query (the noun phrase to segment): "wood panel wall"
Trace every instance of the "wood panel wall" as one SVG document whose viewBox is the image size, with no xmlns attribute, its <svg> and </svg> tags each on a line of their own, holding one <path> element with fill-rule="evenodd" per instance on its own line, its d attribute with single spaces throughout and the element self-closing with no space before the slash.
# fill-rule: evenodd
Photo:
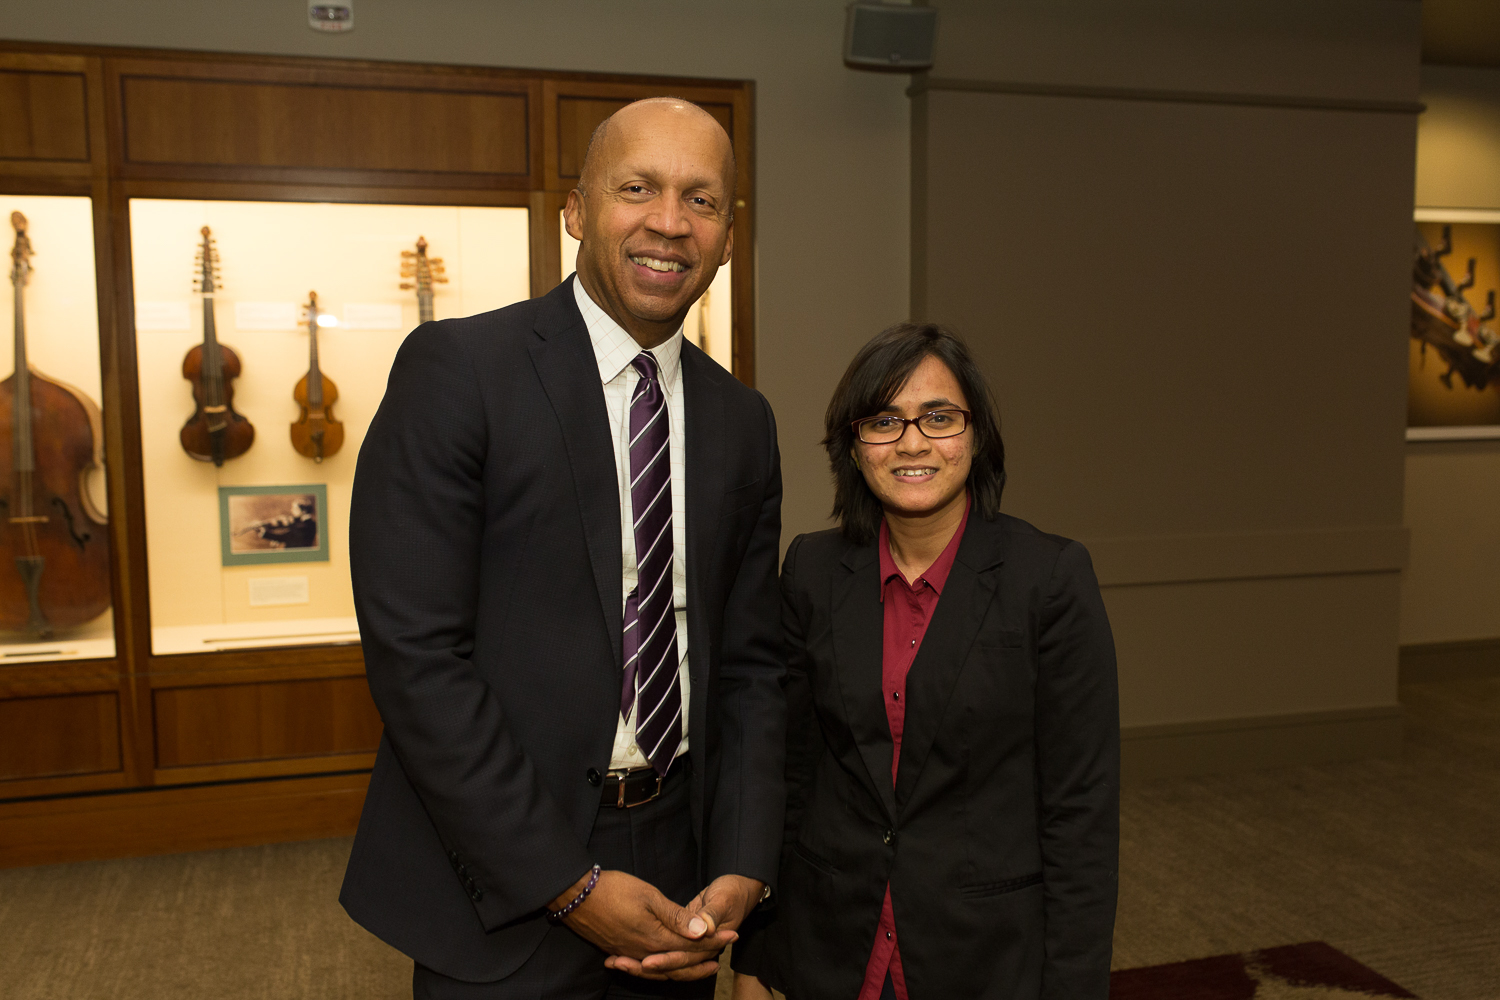
<svg viewBox="0 0 1500 1000">
<path fill-rule="evenodd" d="M 650 79 L 478 68 L 0 43 L 0 193 L 89 195 L 93 199 L 113 572 L 117 657 L 108 660 L 0 666 L 0 866 L 351 833 L 381 732 L 357 645 L 160 656 L 151 653 L 128 205 L 130 197 L 527 206 L 531 213 L 532 293 L 541 295 L 561 280 L 558 214 L 576 179 L 589 138 L 599 122 L 628 101 L 669 92 L 703 104 L 731 134 L 740 171 L 736 192 L 736 246 L 753 247 L 752 85 L 737 81 Z M 735 372 L 753 381 L 753 254 L 743 252 L 734 271 Z"/>
<path fill-rule="evenodd" d="M 118 697 L 115 691 L 44 696 L 0 701 L 0 781 L 102 773 L 120 770 L 121 762 Z"/>
<path fill-rule="evenodd" d="M 48 160 L 87 162 L 90 157 L 86 120 L 85 77 L 83 73 L 41 72 L 18 70 L 0 71 L 0 138 L 0 158 L 11 160 Z"/>
</svg>

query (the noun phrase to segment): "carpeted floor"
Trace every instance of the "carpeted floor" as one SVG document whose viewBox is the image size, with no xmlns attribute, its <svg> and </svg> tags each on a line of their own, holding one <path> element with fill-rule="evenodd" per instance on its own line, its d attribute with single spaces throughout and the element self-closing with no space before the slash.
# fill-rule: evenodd
<svg viewBox="0 0 1500 1000">
<path fill-rule="evenodd" d="M 1401 696 L 1408 715 L 1404 758 L 1165 782 L 1127 789 L 1122 802 L 1122 869 L 1114 967 L 1129 968 L 1322 939 L 1426 1000 L 1494 1000 L 1500 996 L 1500 677 L 1403 686 Z"/>
<path fill-rule="evenodd" d="M 1425 1000 L 1495 1000 L 1500 997 L 1500 678 L 1405 686 L 1409 739 L 1404 758 L 1148 784 L 1126 790 L 1123 807 L 1122 880 L 1114 965 L 1123 969 L 1321 940 Z M 11 1000 L 379 1000 L 409 996 L 409 962 L 349 922 L 335 900 L 349 841 L 333 840 L 163 857 L 0 871 L 0 994 Z"/>
</svg>

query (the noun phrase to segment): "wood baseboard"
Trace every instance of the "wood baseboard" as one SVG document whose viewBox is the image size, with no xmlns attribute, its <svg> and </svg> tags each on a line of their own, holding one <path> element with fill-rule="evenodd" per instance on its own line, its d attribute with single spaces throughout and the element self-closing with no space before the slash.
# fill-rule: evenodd
<svg viewBox="0 0 1500 1000">
<path fill-rule="evenodd" d="M 368 771 L 306 777 L 86 795 L 0 804 L 0 868 L 191 851 L 350 835 L 356 828 L 369 778 Z"/>
<path fill-rule="evenodd" d="M 1401 683 L 1414 683 L 1500 676 L 1500 638 L 1406 645 L 1400 648 L 1399 677 Z"/>
<path fill-rule="evenodd" d="M 1400 753 L 1403 733 L 1402 712 L 1399 705 L 1334 711 L 1218 720 L 1204 722 L 1128 727 L 1122 730 L 1122 780 L 1130 782 L 1394 756 Z"/>
</svg>

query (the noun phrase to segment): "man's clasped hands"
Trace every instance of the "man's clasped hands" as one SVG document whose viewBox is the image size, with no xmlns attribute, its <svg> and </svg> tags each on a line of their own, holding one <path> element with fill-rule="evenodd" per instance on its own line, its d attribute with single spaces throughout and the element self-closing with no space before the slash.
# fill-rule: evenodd
<svg viewBox="0 0 1500 1000">
<path fill-rule="evenodd" d="M 684 907 L 667 898 L 650 883 L 621 871 L 604 870 L 587 898 L 562 920 L 576 933 L 607 953 L 606 967 L 646 979 L 693 980 L 713 975 L 718 969 L 718 954 L 738 937 L 735 930 L 760 899 L 764 887 L 762 882 L 734 874 L 718 877 Z M 551 909 L 560 910 L 584 890 L 591 876 L 587 874 L 553 901 Z"/>
</svg>

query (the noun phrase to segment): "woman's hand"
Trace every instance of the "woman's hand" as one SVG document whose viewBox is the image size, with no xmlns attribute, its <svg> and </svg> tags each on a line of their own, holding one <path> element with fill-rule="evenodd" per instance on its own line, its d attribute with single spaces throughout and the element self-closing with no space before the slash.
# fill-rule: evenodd
<svg viewBox="0 0 1500 1000">
<path fill-rule="evenodd" d="M 772 1000 L 773 996 L 771 990 L 761 983 L 757 977 L 735 972 L 732 996 L 733 1000 Z"/>
</svg>

